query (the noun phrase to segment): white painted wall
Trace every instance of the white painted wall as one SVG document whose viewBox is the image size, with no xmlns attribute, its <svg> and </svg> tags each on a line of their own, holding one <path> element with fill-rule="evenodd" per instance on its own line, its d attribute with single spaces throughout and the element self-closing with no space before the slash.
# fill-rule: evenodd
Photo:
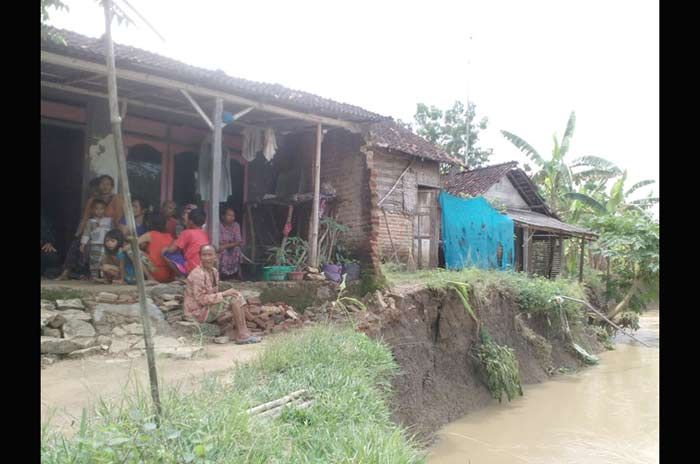
<svg viewBox="0 0 700 464">
<path fill-rule="evenodd" d="M 498 182 L 490 187 L 483 195 L 487 200 L 495 200 L 506 205 L 508 208 L 528 209 L 528 206 L 516 189 L 505 175 Z"/>
</svg>

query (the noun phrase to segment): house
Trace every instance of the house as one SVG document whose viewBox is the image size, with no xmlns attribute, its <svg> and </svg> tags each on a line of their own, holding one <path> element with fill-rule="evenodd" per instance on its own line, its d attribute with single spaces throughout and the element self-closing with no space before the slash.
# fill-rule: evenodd
<svg viewBox="0 0 700 464">
<path fill-rule="evenodd" d="M 285 230 L 318 244 L 319 222 L 329 214 L 349 229 L 343 238 L 345 246 L 362 262 L 364 270 L 379 273 L 379 259 L 392 245 L 398 255 L 416 255 L 421 266 L 436 265 L 439 218 L 436 214 L 440 163 L 459 164 L 444 152 L 384 116 L 354 106 L 274 84 L 258 83 L 190 65 L 137 48 L 115 44 L 115 58 L 123 136 L 131 193 L 157 209 L 164 200 L 174 200 L 180 205 L 194 201 L 208 209 L 208 229 L 213 243 L 218 244 L 219 205 L 233 205 L 247 245 L 246 254 L 256 261 L 262 261 L 267 247 L 279 244 Z M 108 174 L 118 180 L 108 104 L 104 41 L 65 30 L 52 29 L 64 42 L 41 38 L 41 174 L 42 209 L 51 219 L 59 235 L 57 249 L 64 250 L 73 234 L 88 194 L 88 182 L 97 175 Z M 312 244 L 309 261 L 314 265 L 324 261 Z M 214 138 L 222 141 L 221 151 L 212 148 Z"/>
<path fill-rule="evenodd" d="M 581 264 L 583 261 L 584 243 L 598 236 L 593 232 L 581 227 L 564 223 L 548 206 L 538 191 L 537 187 L 523 170 L 519 168 L 517 162 L 513 161 L 462 172 L 452 171 L 443 181 L 445 191 L 453 195 L 472 197 L 481 196 L 490 202 L 494 207 L 503 209 L 505 213 L 514 222 L 514 269 L 551 278 L 558 276 L 561 271 L 565 239 L 579 239 L 581 247 Z"/>
</svg>

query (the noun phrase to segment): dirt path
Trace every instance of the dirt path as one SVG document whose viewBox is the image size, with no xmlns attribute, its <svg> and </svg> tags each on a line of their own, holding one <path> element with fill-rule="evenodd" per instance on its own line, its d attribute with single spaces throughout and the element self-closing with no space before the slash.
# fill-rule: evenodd
<svg viewBox="0 0 700 464">
<path fill-rule="evenodd" d="M 133 391 L 135 379 L 142 386 L 148 386 L 148 371 L 145 357 L 134 359 L 111 358 L 98 356 L 80 360 L 65 360 L 41 370 L 41 406 L 42 424 L 51 416 L 51 425 L 67 434 L 71 433 L 79 421 L 83 409 L 94 405 L 98 398 L 115 399 L 127 391 Z M 192 360 L 177 360 L 166 358 L 156 358 L 160 385 L 181 383 L 185 390 L 193 388 L 197 380 L 208 374 L 216 374 L 231 368 L 236 364 L 249 361 L 259 354 L 272 337 L 268 336 L 260 344 L 239 346 L 232 343 L 224 345 L 206 344 L 204 354 Z"/>
</svg>

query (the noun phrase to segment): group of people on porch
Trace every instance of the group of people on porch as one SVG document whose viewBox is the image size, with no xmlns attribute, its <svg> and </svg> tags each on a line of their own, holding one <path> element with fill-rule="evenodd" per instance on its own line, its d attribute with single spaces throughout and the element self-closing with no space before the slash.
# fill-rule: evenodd
<svg viewBox="0 0 700 464">
<path fill-rule="evenodd" d="M 89 279 L 97 282 L 123 284 L 136 284 L 134 258 L 129 242 L 130 235 L 124 214 L 123 197 L 114 192 L 114 179 L 108 175 L 102 175 L 90 182 L 90 193 L 74 238 L 65 252 L 65 258 L 58 280 L 79 279 Z M 175 201 L 164 201 L 159 211 L 151 212 L 150 207 L 140 198 L 132 196 L 132 206 L 136 235 L 140 249 L 140 256 L 146 279 L 166 283 L 179 278 L 185 278 L 200 262 L 199 253 L 202 246 L 210 243 L 206 229 L 206 212 L 192 203 L 183 204 L 179 213 Z M 218 269 L 224 279 L 229 279 L 235 276 L 242 280 L 241 263 L 243 239 L 233 208 L 226 206 L 221 209 L 220 234 L 220 246 L 217 253 Z M 55 265 L 57 252 L 51 226 L 42 211 L 41 253 L 42 257 L 42 276 L 46 267 Z"/>
<path fill-rule="evenodd" d="M 141 260 L 146 278 L 163 283 L 179 278 L 186 278 L 184 301 L 184 314 L 202 323 L 216 323 L 238 344 L 258 343 L 260 339 L 252 335 L 246 326 L 246 317 L 241 294 L 233 289 L 219 291 L 220 272 L 228 278 L 236 274 L 242 279 L 240 265 L 242 240 L 240 226 L 235 220 L 234 210 L 228 206 L 222 209 L 220 228 L 220 251 L 211 245 L 206 231 L 206 212 L 192 203 L 184 205 L 180 216 L 176 215 L 177 205 L 172 201 L 165 201 L 158 212 L 147 214 L 148 206 L 139 198 L 132 198 L 132 205 L 139 256 L 135 257 L 128 243 L 130 232 L 125 220 L 123 200 L 114 190 L 114 179 L 108 175 L 101 175 L 90 184 L 93 189 L 87 202 L 76 234 L 67 251 L 60 280 L 68 279 L 72 277 L 85 278 L 98 282 L 117 284 L 132 284 L 136 282 L 135 259 Z M 42 275 L 47 264 L 58 252 L 50 225 L 41 211 L 41 239 Z"/>
</svg>

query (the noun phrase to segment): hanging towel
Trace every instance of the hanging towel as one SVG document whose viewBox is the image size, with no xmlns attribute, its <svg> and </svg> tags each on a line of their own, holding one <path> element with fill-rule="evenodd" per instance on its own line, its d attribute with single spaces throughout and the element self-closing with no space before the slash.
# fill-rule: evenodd
<svg viewBox="0 0 700 464">
<path fill-rule="evenodd" d="M 272 160 L 277 150 L 277 146 L 275 134 L 273 129 L 267 128 L 264 133 L 264 145 L 263 154 L 268 162 Z"/>
<path fill-rule="evenodd" d="M 262 129 L 247 127 L 242 130 L 243 141 L 242 146 L 242 155 L 247 161 L 252 162 L 256 157 L 259 152 L 263 150 Z"/>
<path fill-rule="evenodd" d="M 198 171 L 198 176 L 199 191 L 202 201 L 209 201 L 211 191 L 212 141 L 212 136 L 208 135 L 203 141 L 200 148 Z M 219 201 L 223 202 L 227 201 L 229 196 L 232 195 L 232 183 L 230 167 L 230 159 L 228 150 L 222 146 L 221 174 L 220 185 L 220 194 Z"/>
</svg>

